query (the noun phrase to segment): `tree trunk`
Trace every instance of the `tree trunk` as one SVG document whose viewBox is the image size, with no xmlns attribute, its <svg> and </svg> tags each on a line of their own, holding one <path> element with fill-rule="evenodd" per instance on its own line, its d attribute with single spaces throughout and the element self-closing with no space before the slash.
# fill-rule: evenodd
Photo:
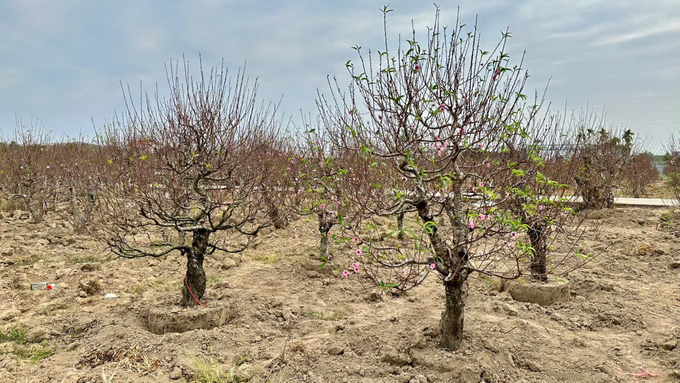
<svg viewBox="0 0 680 383">
<path fill-rule="evenodd" d="M 183 295 L 181 304 L 186 307 L 191 307 L 199 304 L 198 302 L 204 295 L 206 288 L 206 276 L 203 267 L 204 258 L 207 250 L 210 232 L 204 229 L 193 231 L 192 245 L 190 249 L 187 253 L 187 270 L 184 279 L 182 293 Z"/>
<path fill-rule="evenodd" d="M 45 212 L 43 208 L 44 201 L 40 200 L 41 201 L 35 201 L 29 196 L 26 202 L 29 211 L 32 218 L 32 222 L 37 224 L 42 222 L 44 217 Z"/>
<path fill-rule="evenodd" d="M 278 208 L 266 191 L 264 191 L 264 195 L 265 203 L 268 208 L 268 214 L 270 219 L 274 226 L 274 228 L 278 230 L 286 227 L 288 222 L 283 216 L 282 218 Z"/>
<path fill-rule="evenodd" d="M 403 211 L 398 214 L 397 220 L 398 228 L 398 232 L 397 236 L 398 240 L 403 240 L 404 236 L 404 217 L 405 213 Z"/>
<path fill-rule="evenodd" d="M 332 220 L 327 217 L 326 213 L 318 213 L 319 228 L 320 238 L 320 243 L 319 254 L 320 260 L 325 261 L 329 260 L 329 251 L 328 247 L 329 243 L 329 233 L 334 223 Z"/>
<path fill-rule="evenodd" d="M 441 323 L 442 333 L 441 346 L 446 349 L 451 350 L 456 350 L 460 348 L 463 340 L 464 318 L 464 313 L 466 293 L 464 286 L 464 278 L 460 276 L 448 282 L 444 283 L 446 299 L 445 309 L 441 317 Z"/>
<path fill-rule="evenodd" d="M 71 198 L 70 202 L 72 215 L 74 224 L 74 229 L 75 233 L 81 233 L 84 228 L 84 219 L 79 208 L 78 203 L 76 188 L 72 186 L 70 189 L 71 191 Z"/>
<path fill-rule="evenodd" d="M 528 230 L 528 234 L 532 247 L 535 252 L 530 266 L 532 277 L 532 279 L 538 280 L 542 282 L 548 282 L 547 271 L 547 246 L 545 243 L 544 233 L 546 226 L 544 223 L 536 223 Z"/>
<path fill-rule="evenodd" d="M 442 313 L 441 322 L 442 335 L 441 346 L 446 349 L 455 350 L 459 348 L 462 342 L 464 318 L 465 297 L 464 284 L 468 274 L 463 268 L 467 258 L 465 250 L 462 245 L 466 234 L 462 230 L 462 221 L 456 212 L 460 207 L 460 199 L 449 201 L 447 208 L 447 213 L 452 221 L 454 236 L 457 241 L 452 253 L 441 238 L 426 201 L 424 199 L 415 204 L 419 216 L 425 225 L 429 227 L 428 236 L 438 260 L 443 260 L 449 270 L 448 274 L 452 274 L 451 280 L 444 282 L 446 297 L 445 311 Z"/>
</svg>

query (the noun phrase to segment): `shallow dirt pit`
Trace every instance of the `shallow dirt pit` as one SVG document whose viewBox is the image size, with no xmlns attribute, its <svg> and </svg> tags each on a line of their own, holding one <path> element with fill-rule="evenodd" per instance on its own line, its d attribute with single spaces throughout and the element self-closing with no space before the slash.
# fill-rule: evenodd
<svg viewBox="0 0 680 383">
<path fill-rule="evenodd" d="M 200 382 L 219 375 L 226 382 L 428 382 L 534 382 L 635 382 L 643 379 L 622 375 L 615 368 L 638 373 L 640 367 L 661 375 L 652 382 L 677 382 L 680 378 L 680 268 L 673 268 L 680 260 L 680 240 L 671 232 L 656 229 L 666 209 L 623 208 L 602 211 L 593 222 L 601 225 L 601 232 L 589 236 L 580 250 L 597 255 L 590 263 L 564 277 L 570 281 L 571 300 L 546 306 L 515 301 L 508 292 L 498 292 L 498 282 L 473 274 L 466 303 L 464 345 L 458 352 L 448 352 L 439 348 L 439 319 L 444 306 L 444 290 L 437 278 L 429 278 L 425 284 L 402 295 L 384 294 L 357 275 L 345 278 L 334 268 L 319 269 L 309 257 L 317 254 L 318 231 L 315 222 L 294 222 L 286 229 L 271 232 L 257 239 L 257 245 L 240 255 L 215 255 L 206 259 L 207 287 L 206 294 L 207 308 L 220 301 L 238 314 L 219 327 L 158 334 L 148 331 L 143 322 L 144 313 L 178 310 L 186 261 L 176 254 L 162 259 L 113 259 L 97 244 L 82 236 L 75 236 L 59 215 L 47 214 L 45 223 L 37 225 L 5 216 L 0 225 L 0 382 Z M 335 243 L 330 248 L 336 260 L 353 254 L 353 249 Z M 81 281 L 100 281 L 102 290 L 81 295 Z M 54 290 L 29 290 L 30 283 L 38 280 L 56 284 Z M 105 299 L 107 293 L 116 293 L 116 299 Z"/>
<path fill-rule="evenodd" d="M 207 330 L 223 326 L 234 320 L 237 314 L 236 311 L 225 302 L 210 302 L 197 307 L 183 308 L 173 305 L 171 306 L 151 307 L 145 312 L 142 318 L 146 329 L 155 334 L 161 335 L 169 333 L 182 333 L 188 331 L 200 329 Z"/>
</svg>

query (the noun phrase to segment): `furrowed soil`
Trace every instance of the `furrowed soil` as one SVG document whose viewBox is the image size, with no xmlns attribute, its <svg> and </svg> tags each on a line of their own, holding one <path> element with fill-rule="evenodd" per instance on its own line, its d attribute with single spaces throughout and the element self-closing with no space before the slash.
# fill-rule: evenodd
<svg viewBox="0 0 680 383">
<path fill-rule="evenodd" d="M 437 278 L 429 278 L 423 285 L 401 296 L 380 294 L 380 290 L 358 282 L 360 274 L 345 278 L 331 267 L 320 269 L 317 259 L 317 235 L 312 222 L 294 224 L 286 229 L 266 232 L 242 255 L 211 255 L 204 264 L 209 279 L 204 306 L 187 310 L 178 306 L 186 261 L 178 254 L 159 259 L 114 259 L 104 248 L 87 237 L 75 235 L 60 213 L 47 214 L 44 224 L 32 224 L 15 216 L 0 218 L 0 382 L 410 382 L 630 382 L 644 379 L 615 372 L 617 367 L 627 372 L 640 372 L 640 367 L 658 375 L 655 382 L 674 382 L 680 380 L 680 267 L 680 240 L 672 230 L 657 229 L 665 209 L 621 208 L 594 212 L 590 222 L 602 225 L 599 233 L 586 240 L 583 248 L 597 256 L 584 267 L 569 274 L 571 300 L 546 307 L 513 301 L 508 292 L 499 292 L 499 283 L 475 275 L 470 278 L 466 311 L 464 345 L 458 352 L 439 349 L 439 320 L 444 302 L 444 290 Z M 31 282 L 56 283 L 53 290 L 29 290 Z M 353 249 L 334 244 L 331 250 L 339 256 L 352 253 Z M 204 326 L 211 314 L 217 327 L 210 329 L 189 329 Z M 116 294 L 117 298 L 105 299 L 107 293 Z"/>
</svg>

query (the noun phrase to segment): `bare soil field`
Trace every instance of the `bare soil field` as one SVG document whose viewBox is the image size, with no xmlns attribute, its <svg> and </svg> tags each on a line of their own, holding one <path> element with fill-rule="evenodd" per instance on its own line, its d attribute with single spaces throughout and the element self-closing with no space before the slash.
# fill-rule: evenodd
<svg viewBox="0 0 680 383">
<path fill-rule="evenodd" d="M 207 258 L 208 287 L 204 306 L 188 310 L 177 306 L 186 261 L 176 254 L 160 259 L 116 259 L 87 237 L 74 235 L 59 213 L 48 214 L 44 223 L 36 224 L 5 215 L 0 221 L 0 382 L 415 382 L 631 382 L 646 379 L 624 375 L 616 371 L 639 372 L 641 367 L 660 375 L 650 381 L 673 382 L 680 380 L 680 253 L 680 240 L 672 231 L 658 229 L 660 218 L 668 209 L 621 208 L 594 212 L 591 219 L 601 225 L 601 232 L 583 245 L 597 257 L 581 269 L 570 273 L 571 300 L 545 307 L 514 301 L 498 282 L 477 276 L 470 278 L 463 349 L 453 353 L 438 348 L 439 317 L 444 305 L 444 291 L 437 278 L 431 278 L 422 286 L 401 295 L 380 295 L 380 290 L 357 282 L 358 276 L 347 278 L 332 268 L 319 269 L 314 223 L 298 223 L 299 236 L 293 227 L 264 233 L 248 251 L 238 255 L 215 255 Z M 44 281 L 56 284 L 52 290 L 30 290 L 30 283 Z M 339 254 L 352 251 L 335 245 L 333 251 Z M 105 298 L 111 292 L 118 298 Z"/>
</svg>

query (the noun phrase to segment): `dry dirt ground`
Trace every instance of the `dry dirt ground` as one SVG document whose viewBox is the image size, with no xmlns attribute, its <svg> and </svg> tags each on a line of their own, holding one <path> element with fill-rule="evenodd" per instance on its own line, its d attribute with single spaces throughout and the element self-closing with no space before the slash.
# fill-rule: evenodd
<svg viewBox="0 0 680 383">
<path fill-rule="evenodd" d="M 674 382 L 680 380 L 680 267 L 680 241 L 672 231 L 656 230 L 665 209 L 622 208 L 594 213 L 593 219 L 602 225 L 601 233 L 585 246 L 598 256 L 587 266 L 570 274 L 571 301 L 546 307 L 513 301 L 507 292 L 498 293 L 497 283 L 476 276 L 469 281 L 464 347 L 455 353 L 438 349 L 438 323 L 443 304 L 443 289 L 435 277 L 403 296 L 383 295 L 330 269 L 318 269 L 312 222 L 300 226 L 300 236 L 288 229 L 265 233 L 249 251 L 237 256 L 216 255 L 205 261 L 208 275 L 207 305 L 187 311 L 176 306 L 185 266 L 179 255 L 159 259 L 115 260 L 87 237 L 75 236 L 56 212 L 47 216 L 44 224 L 34 224 L 6 215 L 0 222 L 0 382 L 411 382 L 630 382 L 644 379 L 617 374 L 615 367 L 636 372 L 642 367 L 660 375 L 656 382 Z M 169 312 L 176 317 L 217 313 L 222 327 L 156 334 L 149 331 L 149 314 L 154 322 L 158 312 Z M 53 290 L 30 291 L 29 284 L 40 280 L 57 284 Z M 186 320 L 173 325 L 188 326 L 202 322 Z M 115 293 L 118 298 L 106 299 L 106 293 Z M 337 253 L 352 251 L 335 246 Z"/>
</svg>

